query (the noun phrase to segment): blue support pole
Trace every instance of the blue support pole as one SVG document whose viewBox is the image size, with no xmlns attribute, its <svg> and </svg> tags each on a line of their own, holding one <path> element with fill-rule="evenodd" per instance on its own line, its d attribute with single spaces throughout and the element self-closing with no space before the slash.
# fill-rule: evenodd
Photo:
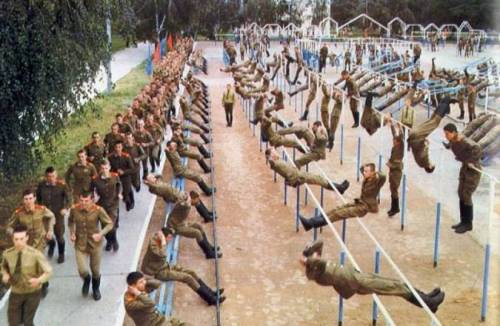
<svg viewBox="0 0 500 326">
<path fill-rule="evenodd" d="M 300 231 L 299 230 L 299 224 L 300 206 L 300 186 L 297 186 L 296 189 L 296 213 L 295 224 L 296 232 Z M 307 189 L 305 189 L 306 194 L 307 193 Z"/>
<path fill-rule="evenodd" d="M 406 174 L 403 174 L 402 179 L 402 199 L 401 208 L 402 206 L 400 217 L 401 231 L 403 231 L 405 226 L 406 205 Z"/>
<path fill-rule="evenodd" d="M 341 136 L 340 147 L 340 164 L 343 165 L 343 161 L 344 145 L 344 124 L 342 123 L 340 127 L 341 127 L 340 132 Z"/>
<path fill-rule="evenodd" d="M 372 314 L 372 325 L 376 326 L 375 325 L 377 324 L 378 316 L 378 308 L 377 304 L 374 299 L 373 303 Z M 375 254 L 375 263 L 374 272 L 375 274 L 379 274 L 380 270 L 380 252 L 377 247 Z"/>
<path fill-rule="evenodd" d="M 346 237 L 347 227 L 347 222 L 344 218 L 342 221 L 342 240 L 345 244 Z"/>
<path fill-rule="evenodd" d="M 338 320 L 338 325 L 341 326 L 342 326 L 343 322 L 343 299 L 339 294 L 339 301 Z M 345 253 L 343 250 L 340 255 L 340 264 L 343 265 L 344 263 L 345 257 Z"/>
<path fill-rule="evenodd" d="M 360 179 L 360 170 L 361 164 L 360 160 L 361 152 L 361 136 L 358 136 L 357 148 L 356 169 L 357 180 L 359 183 Z"/>
<path fill-rule="evenodd" d="M 485 247 L 484 263 L 483 278 L 482 296 L 481 305 L 481 320 L 483 323 L 486 319 L 487 310 L 488 298 L 488 290 L 489 276 L 490 254 L 490 245 L 488 242 Z"/>
<path fill-rule="evenodd" d="M 436 208 L 436 221 L 435 228 L 434 247 L 433 266 L 437 268 L 439 256 L 439 248 L 440 230 L 441 210 L 441 203 L 437 201 Z"/>
</svg>

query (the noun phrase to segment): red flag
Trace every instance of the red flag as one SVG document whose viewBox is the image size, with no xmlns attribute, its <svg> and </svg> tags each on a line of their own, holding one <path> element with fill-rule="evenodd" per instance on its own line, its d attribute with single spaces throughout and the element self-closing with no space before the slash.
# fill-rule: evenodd
<svg viewBox="0 0 500 326">
<path fill-rule="evenodd" d="M 153 63 L 156 64 L 160 61 L 161 54 L 160 53 L 160 44 L 156 43 L 155 46 L 155 52 L 153 58 Z"/>
<path fill-rule="evenodd" d="M 173 48 L 173 39 L 171 34 L 169 34 L 167 42 L 168 48 L 170 50 L 174 49 Z"/>
</svg>

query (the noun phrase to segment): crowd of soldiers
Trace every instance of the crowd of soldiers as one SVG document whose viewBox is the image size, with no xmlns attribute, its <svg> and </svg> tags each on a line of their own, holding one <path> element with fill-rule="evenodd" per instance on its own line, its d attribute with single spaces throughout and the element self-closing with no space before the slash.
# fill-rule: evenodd
<svg viewBox="0 0 500 326">
<path fill-rule="evenodd" d="M 159 172 L 160 160 L 168 129 L 173 133 L 164 152 L 175 174 L 197 182 L 205 193 L 210 194 L 213 190 L 207 186 L 201 175 L 211 170 L 204 160 L 211 155 L 204 145 L 210 141 L 208 126 L 203 123 L 197 126 L 195 117 L 190 118 L 189 112 L 198 110 L 207 116 L 206 86 L 189 74 L 185 80 L 181 80 L 181 74 L 192 50 L 193 42 L 190 38 L 177 39 L 174 50 L 168 52 L 155 68 L 153 78 L 134 99 L 126 112 L 117 114 L 109 132 L 103 138 L 98 131 L 92 133 L 90 142 L 76 153 L 77 160 L 69 166 L 64 175 L 64 179 L 59 178 L 56 169 L 50 166 L 46 168 L 44 177 L 35 189 L 26 189 L 22 196 L 22 202 L 12 215 L 7 224 L 7 232 L 12 238 L 15 246 L 4 251 L 1 269 L 3 282 L 9 285 L 11 289 L 8 306 L 8 325 L 33 325 L 33 321 L 40 299 L 48 294 L 48 281 L 52 274 L 52 268 L 48 260 L 54 256 L 56 246 L 58 253 L 57 264 L 65 263 L 65 242 L 66 223 L 69 230 L 69 240 L 74 244 L 77 269 L 83 283 L 81 290 L 82 296 L 87 296 L 92 286 L 92 298 L 100 301 L 101 265 L 103 237 L 106 241 L 105 250 L 115 252 L 119 250 L 118 231 L 120 220 L 119 203 L 122 199 L 128 212 L 135 207 L 134 193 L 141 191 L 141 183 L 145 183 L 152 193 L 159 194 L 176 205 L 163 232 L 155 233 L 142 264 L 144 273 L 163 281 L 174 280 L 185 282 L 210 304 L 215 304 L 215 292 L 208 288 L 194 272 L 178 266 L 169 266 L 166 260 L 165 244 L 171 233 L 195 238 L 209 259 L 221 254 L 209 242 L 200 225 L 185 222 L 192 204 L 207 222 L 215 218 L 202 202 L 200 196 L 195 190 L 188 195 L 175 189 L 167 189 L 168 184 L 160 184 L 151 173 Z M 142 299 L 140 293 L 132 290 L 125 293 L 125 309 L 133 318 Z M 187 94 L 181 101 L 184 120 L 176 119 L 174 101 L 181 82 L 184 86 Z M 181 157 L 197 158 L 204 172 L 193 171 L 181 164 Z M 184 137 L 182 130 L 187 130 L 200 135 L 201 140 Z M 193 152 L 188 149 L 188 144 L 198 148 L 200 153 Z M 44 257 L 46 246 L 48 258 Z"/>
</svg>

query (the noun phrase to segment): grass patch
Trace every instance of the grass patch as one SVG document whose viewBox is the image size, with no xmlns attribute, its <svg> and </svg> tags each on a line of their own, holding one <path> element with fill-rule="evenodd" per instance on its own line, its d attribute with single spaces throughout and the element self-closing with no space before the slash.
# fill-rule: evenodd
<svg viewBox="0 0 500 326">
<path fill-rule="evenodd" d="M 112 34 L 111 53 L 113 54 L 125 48 L 126 48 L 126 42 L 124 38 L 118 34 Z"/>
</svg>

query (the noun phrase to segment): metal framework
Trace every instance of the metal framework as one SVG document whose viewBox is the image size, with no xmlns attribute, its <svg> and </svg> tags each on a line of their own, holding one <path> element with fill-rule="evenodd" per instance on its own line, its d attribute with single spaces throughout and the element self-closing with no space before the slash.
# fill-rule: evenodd
<svg viewBox="0 0 500 326">
<path fill-rule="evenodd" d="M 405 39 L 406 37 L 406 25 L 407 25 L 401 18 L 397 17 L 394 17 L 387 25 L 387 37 L 391 37 L 393 23 L 398 22 L 399 22 L 402 28 L 403 36 Z"/>
</svg>

